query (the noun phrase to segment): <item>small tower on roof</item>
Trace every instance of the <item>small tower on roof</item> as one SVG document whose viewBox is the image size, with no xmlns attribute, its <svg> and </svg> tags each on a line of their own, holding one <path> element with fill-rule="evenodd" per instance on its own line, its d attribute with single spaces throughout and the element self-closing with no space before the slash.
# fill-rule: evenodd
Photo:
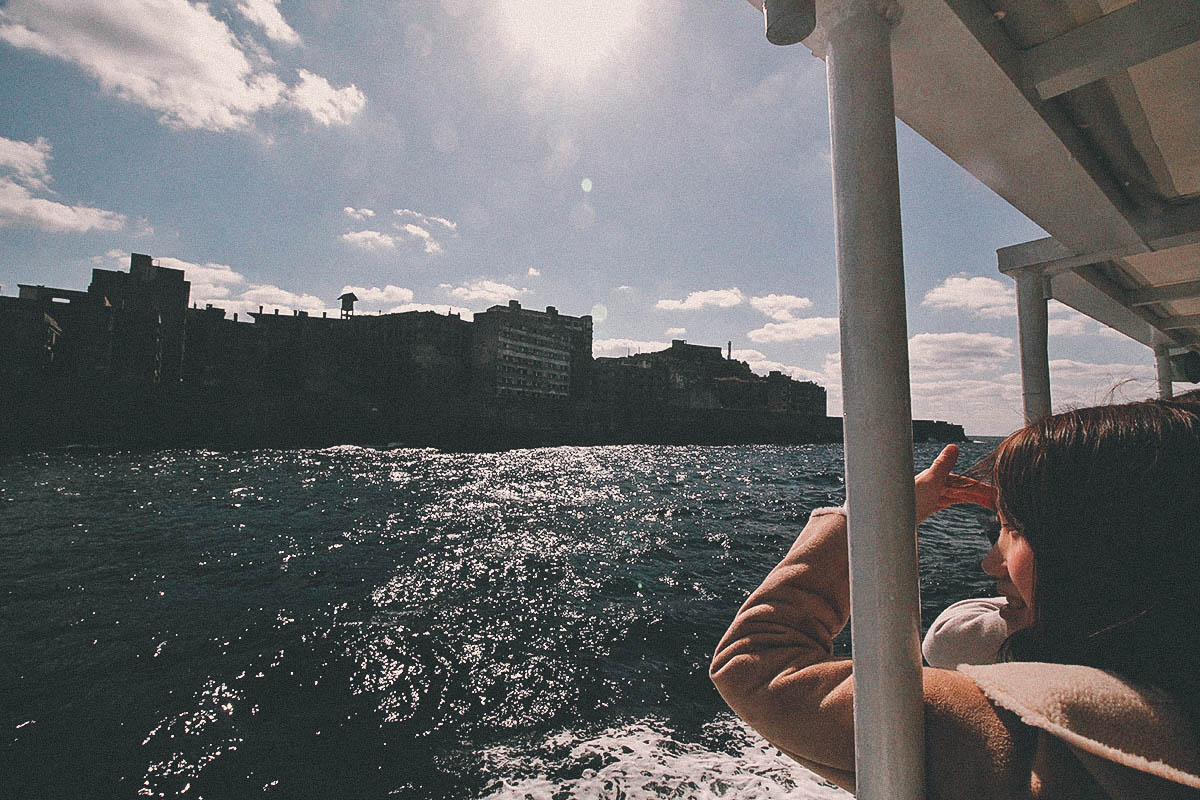
<svg viewBox="0 0 1200 800">
<path fill-rule="evenodd" d="M 338 297 L 341 302 L 341 319 L 347 319 L 353 316 L 354 312 L 354 303 L 360 299 L 352 292 L 346 292 Z"/>
</svg>

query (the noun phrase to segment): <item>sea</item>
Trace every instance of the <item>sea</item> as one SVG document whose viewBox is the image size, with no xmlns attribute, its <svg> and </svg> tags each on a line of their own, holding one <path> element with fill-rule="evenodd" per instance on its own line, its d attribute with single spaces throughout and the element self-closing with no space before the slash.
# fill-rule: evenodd
<svg viewBox="0 0 1200 800">
<path fill-rule="evenodd" d="M 0 797 L 9 798 L 466 798 L 824 798 L 849 797 L 774 751 L 730 713 L 706 677 L 712 650 L 741 602 L 783 555 L 813 508 L 843 501 L 841 445 L 568 447 L 471 454 L 347 446 L 315 450 L 113 452 L 72 448 L 0 460 Z M 986 551 L 983 511 L 959 506 L 939 514 L 919 530 L 924 624 L 953 600 L 990 592 L 979 562 Z M 996 442 L 982 439 L 962 445 L 964 463 L 982 457 Z M 917 464 L 929 464 L 940 446 L 917 445 Z"/>
</svg>

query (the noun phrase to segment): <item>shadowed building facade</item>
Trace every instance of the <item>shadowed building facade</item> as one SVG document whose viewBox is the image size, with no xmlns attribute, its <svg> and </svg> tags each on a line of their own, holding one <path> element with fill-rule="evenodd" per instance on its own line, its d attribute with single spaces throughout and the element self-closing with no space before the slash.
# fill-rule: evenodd
<svg viewBox="0 0 1200 800">
<path fill-rule="evenodd" d="M 542 398 L 583 399 L 591 393 L 592 319 L 590 315 L 575 317 L 559 314 L 556 308 L 548 306 L 545 312 L 522 308 L 518 301 L 512 299 L 507 306 L 497 305 L 474 317 L 471 365 L 475 390 L 478 395 L 502 398 Z"/>
<path fill-rule="evenodd" d="M 105 378 L 146 384 L 177 383 L 182 379 L 185 344 L 185 316 L 190 288 L 182 271 L 155 266 L 149 256 L 132 253 L 130 272 L 95 269 L 87 292 L 34 285 L 20 285 L 18 298 L 0 298 L 0 352 L 12 362 L 2 370 L 9 380 L 28 380 L 36 376 L 87 383 Z M 34 373 L 28 369 L 30 357 L 42 365 Z M 40 341 L 35 357 L 28 343 Z"/>
<path fill-rule="evenodd" d="M 826 415 L 826 390 L 813 382 L 799 382 L 775 370 L 765 378 L 753 373 L 748 363 L 727 358 L 719 347 L 690 344 L 683 340 L 673 340 L 670 349 L 622 357 L 596 359 L 594 366 L 595 398 L 601 402 L 623 405 L 661 406 L 684 409 L 725 409 L 764 410 L 818 418 Z"/>
<path fill-rule="evenodd" d="M 96 304 L 110 306 L 114 311 L 112 367 L 122 377 L 158 383 L 176 384 L 182 379 L 185 347 L 185 318 L 191 289 L 183 271 L 154 265 L 150 255 L 133 253 L 129 272 L 94 269 L 88 293 Z"/>
</svg>

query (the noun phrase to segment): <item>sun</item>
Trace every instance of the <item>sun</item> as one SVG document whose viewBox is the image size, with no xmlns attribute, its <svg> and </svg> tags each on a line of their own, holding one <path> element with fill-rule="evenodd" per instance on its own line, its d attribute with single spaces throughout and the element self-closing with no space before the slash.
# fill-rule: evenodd
<svg viewBox="0 0 1200 800">
<path fill-rule="evenodd" d="M 647 0 L 499 0 L 494 7 L 497 12 L 500 38 L 519 55 L 531 59 L 545 77 L 578 83 L 591 79 L 616 60 L 627 60 L 639 33 L 646 25 L 645 15 L 652 12 Z"/>
</svg>

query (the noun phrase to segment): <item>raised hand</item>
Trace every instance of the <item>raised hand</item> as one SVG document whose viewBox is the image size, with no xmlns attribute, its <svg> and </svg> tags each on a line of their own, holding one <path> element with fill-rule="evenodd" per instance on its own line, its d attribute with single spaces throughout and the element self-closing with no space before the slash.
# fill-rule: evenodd
<svg viewBox="0 0 1200 800">
<path fill-rule="evenodd" d="M 951 472 L 957 461 L 959 453 L 957 445 L 950 444 L 945 447 L 931 465 L 915 477 L 917 523 L 921 522 L 936 511 L 960 503 L 971 503 L 991 509 L 995 507 L 995 489 L 989 484 Z"/>
</svg>

